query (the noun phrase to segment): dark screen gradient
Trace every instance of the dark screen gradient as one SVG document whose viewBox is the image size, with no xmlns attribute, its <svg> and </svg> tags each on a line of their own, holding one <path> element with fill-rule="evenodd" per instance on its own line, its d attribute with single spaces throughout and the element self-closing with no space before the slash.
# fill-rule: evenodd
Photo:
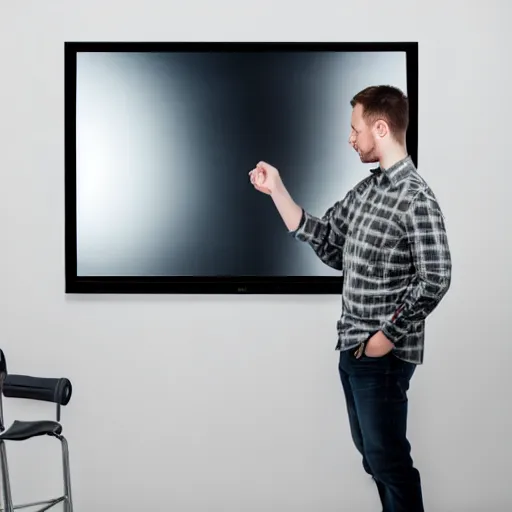
<svg viewBox="0 0 512 512">
<path fill-rule="evenodd" d="M 186 53 L 120 53 L 84 52 L 77 55 L 77 276 L 326 276 L 340 274 L 320 262 L 308 246 L 291 238 L 270 197 L 253 190 L 247 174 L 260 159 L 277 166 L 285 184 L 296 201 L 318 217 L 365 175 L 367 170 L 347 143 L 350 130 L 351 96 L 370 84 L 394 84 L 406 92 L 406 53 L 392 52 Z"/>
</svg>

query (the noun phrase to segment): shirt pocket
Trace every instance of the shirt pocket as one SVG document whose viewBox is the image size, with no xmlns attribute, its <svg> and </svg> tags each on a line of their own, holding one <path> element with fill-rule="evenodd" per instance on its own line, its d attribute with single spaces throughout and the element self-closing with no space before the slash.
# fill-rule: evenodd
<svg viewBox="0 0 512 512">
<path fill-rule="evenodd" d="M 391 279 L 395 280 L 401 278 L 407 279 L 411 271 L 411 262 L 410 255 L 408 251 L 408 244 L 405 236 L 397 236 L 387 237 L 380 245 L 372 247 L 366 262 L 367 274 L 369 278 L 384 280 Z"/>
<path fill-rule="evenodd" d="M 368 277 L 384 279 L 398 277 L 407 273 L 409 269 L 409 264 L 408 246 L 405 233 L 397 223 L 383 219 L 374 219 L 371 224 L 365 239 L 366 252 L 365 257 L 367 273 Z"/>
</svg>

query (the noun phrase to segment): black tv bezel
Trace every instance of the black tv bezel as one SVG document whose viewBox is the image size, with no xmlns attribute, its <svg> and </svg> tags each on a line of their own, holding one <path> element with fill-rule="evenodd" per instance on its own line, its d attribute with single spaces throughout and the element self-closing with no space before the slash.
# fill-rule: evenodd
<svg viewBox="0 0 512 512">
<path fill-rule="evenodd" d="M 65 42 L 65 244 L 65 292 L 72 294 L 263 294 L 342 294 L 343 276 L 305 277 L 288 276 L 270 277 L 193 276 L 145 277 L 122 276 L 116 277 L 83 277 L 77 275 L 76 180 L 76 91 L 77 53 L 82 52 L 166 52 L 269 51 L 321 51 L 354 52 L 362 51 L 405 52 L 407 67 L 407 81 L 410 115 L 407 146 L 413 162 L 418 166 L 418 42 L 413 42 Z"/>
</svg>

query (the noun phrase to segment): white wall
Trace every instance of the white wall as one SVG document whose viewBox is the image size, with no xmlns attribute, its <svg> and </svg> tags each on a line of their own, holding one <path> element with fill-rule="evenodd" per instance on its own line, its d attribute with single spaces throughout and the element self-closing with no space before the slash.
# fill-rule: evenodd
<svg viewBox="0 0 512 512">
<path fill-rule="evenodd" d="M 2 3 L 0 10 L 0 140 L 2 273 L 0 318 L 1 342 L 13 372 L 70 377 L 75 393 L 62 418 L 70 442 L 76 510 L 178 510 L 182 512 L 340 511 L 365 512 L 379 509 L 376 492 L 364 474 L 350 438 L 334 352 L 333 326 L 338 316 L 338 297 L 64 296 L 64 164 L 63 41 L 70 40 L 412 40 L 420 42 L 420 169 L 439 197 L 446 214 L 454 262 L 453 286 L 428 323 L 426 362 L 414 378 L 411 394 L 410 433 L 416 462 L 422 472 L 427 510 L 434 512 L 504 512 L 512 509 L 510 478 L 512 413 L 510 403 L 511 334 L 510 210 L 510 67 L 508 26 L 511 10 L 509 0 L 480 2 L 412 1 L 310 2 L 231 2 L 165 2 L 47 0 Z M 58 448 L 50 438 L 9 448 L 15 498 L 19 502 L 60 491 Z M 9 401 L 5 407 L 8 420 L 53 414 L 52 406 Z"/>
</svg>

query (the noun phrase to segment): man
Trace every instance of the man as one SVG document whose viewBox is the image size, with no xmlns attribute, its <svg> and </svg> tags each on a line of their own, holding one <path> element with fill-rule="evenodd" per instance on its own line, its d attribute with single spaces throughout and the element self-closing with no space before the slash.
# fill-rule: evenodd
<svg viewBox="0 0 512 512">
<path fill-rule="evenodd" d="M 432 191 L 417 171 L 406 149 L 406 133 L 408 125 L 408 99 L 399 89 L 389 86 L 372 86 L 361 91 L 352 100 L 352 126 L 349 143 L 358 153 L 363 163 L 380 163 L 340 201 L 333 205 L 322 218 L 317 218 L 297 205 L 287 191 L 276 168 L 262 161 L 250 173 L 250 180 L 256 189 L 271 196 L 288 229 L 295 238 L 309 244 L 324 263 L 344 272 L 341 319 L 337 323 L 340 376 L 345 396 L 353 441 L 361 454 L 363 466 L 376 483 L 384 512 L 420 512 L 424 511 L 419 471 L 414 467 L 406 434 L 409 382 L 417 366 L 423 363 L 425 320 L 447 292 L 451 281 L 451 259 L 442 212 Z"/>
</svg>

